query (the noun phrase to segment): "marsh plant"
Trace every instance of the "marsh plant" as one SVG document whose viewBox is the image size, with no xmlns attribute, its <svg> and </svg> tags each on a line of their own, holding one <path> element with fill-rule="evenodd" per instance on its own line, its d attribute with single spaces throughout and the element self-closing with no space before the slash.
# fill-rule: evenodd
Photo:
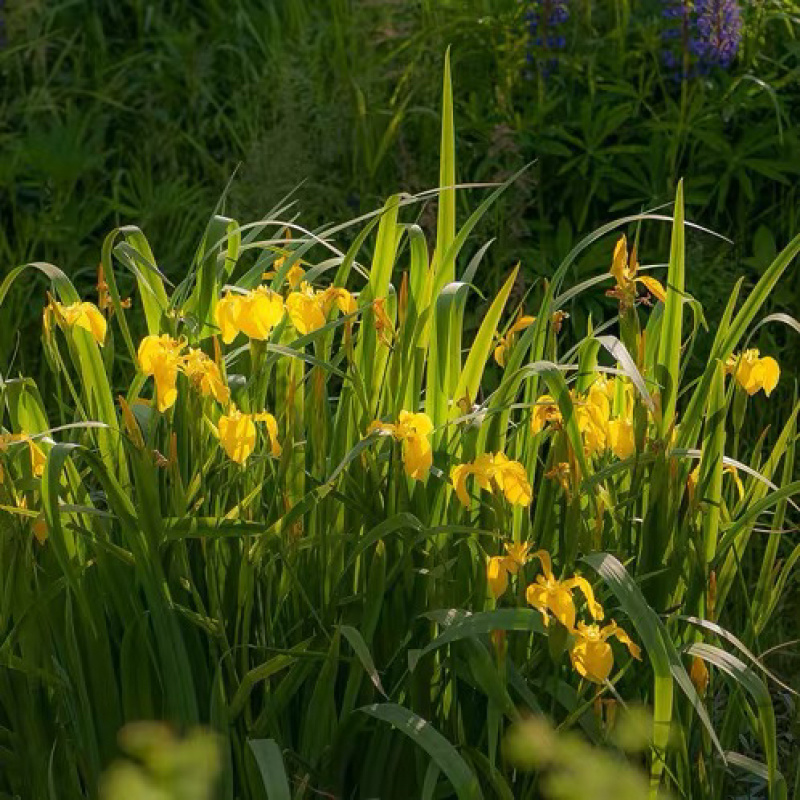
<svg viewBox="0 0 800 800">
<path fill-rule="evenodd" d="M 797 403 L 786 420 L 755 442 L 740 439 L 743 422 L 788 376 L 771 353 L 756 351 L 751 336 L 761 325 L 799 327 L 793 317 L 760 313 L 800 249 L 800 235 L 782 250 L 752 287 L 738 282 L 720 318 L 708 321 L 691 293 L 704 268 L 686 259 L 683 185 L 679 183 L 670 213 L 638 213 L 610 222 L 578 243 L 535 293 L 513 298 L 518 266 L 508 272 L 496 296 L 478 296 L 473 285 L 491 257 L 491 241 L 476 247 L 470 235 L 511 181 L 493 188 L 470 216 L 458 223 L 450 62 L 445 70 L 439 181 L 430 193 L 391 196 L 381 208 L 349 223 L 304 230 L 289 200 L 253 224 L 214 215 L 187 272 L 176 286 L 166 279 L 142 230 L 115 228 L 104 241 L 96 296 L 80 296 L 63 270 L 41 262 L 12 269 L 0 287 L 0 303 L 14 284 L 44 304 L 41 350 L 51 377 L 46 395 L 29 376 L 2 375 L 0 465 L 0 789 L 5 796 L 91 798 L 120 780 L 151 787 L 184 786 L 183 754 L 207 753 L 201 774 L 213 780 L 220 746 L 218 797 L 537 798 L 585 788 L 586 763 L 607 783 L 616 761 L 631 795 L 723 798 L 743 775 L 775 799 L 797 790 L 793 767 L 779 741 L 771 690 L 783 685 L 762 653 L 775 644 L 787 586 L 800 552 L 794 536 Z M 604 297 L 614 313 L 575 331 L 570 304 L 592 292 Z M 671 230 L 669 264 L 649 264 L 639 232 L 653 225 Z M 602 269 L 576 285 L 566 282 L 578 257 L 599 246 L 609 255 Z M 710 355 L 697 375 L 685 369 L 695 341 L 706 338 Z M 431 242 L 416 221 L 422 205 L 436 200 L 435 236 Z M 477 308 L 479 323 L 468 331 L 465 312 Z M 529 754 L 531 734 L 549 748 Z M 151 719 L 173 726 L 133 725 Z"/>
</svg>

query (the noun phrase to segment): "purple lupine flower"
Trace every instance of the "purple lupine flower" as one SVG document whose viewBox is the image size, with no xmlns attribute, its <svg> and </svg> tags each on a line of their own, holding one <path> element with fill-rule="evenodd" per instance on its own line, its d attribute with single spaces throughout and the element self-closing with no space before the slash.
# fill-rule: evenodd
<svg viewBox="0 0 800 800">
<path fill-rule="evenodd" d="M 558 65 L 557 52 L 566 48 L 566 37 L 557 30 L 569 20 L 569 4 L 568 0 L 532 0 L 524 16 L 528 24 L 528 47 L 526 59 L 529 66 L 536 67 L 543 77 L 547 77 Z M 527 76 L 533 77 L 532 69 Z"/>
<path fill-rule="evenodd" d="M 741 11 L 737 0 L 696 0 L 695 4 L 697 37 L 697 54 L 701 60 L 710 66 L 729 67 L 737 54 L 742 35 L 742 22 Z"/>
<path fill-rule="evenodd" d="M 687 79 L 691 75 L 690 56 L 695 47 L 694 28 L 692 14 L 692 3 L 688 0 L 663 0 L 661 16 L 666 20 L 661 30 L 662 48 L 662 61 L 671 79 L 677 82 Z"/>
<path fill-rule="evenodd" d="M 742 34 L 742 17 L 738 0 L 662 0 L 662 15 L 666 21 L 661 33 L 663 46 L 662 61 L 671 78 L 679 82 L 694 76 L 706 74 L 714 67 L 728 68 L 736 56 Z"/>
</svg>

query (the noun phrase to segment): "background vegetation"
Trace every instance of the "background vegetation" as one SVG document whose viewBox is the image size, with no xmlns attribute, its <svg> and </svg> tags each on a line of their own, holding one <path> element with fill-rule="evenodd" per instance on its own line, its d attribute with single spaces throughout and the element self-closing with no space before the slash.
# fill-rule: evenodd
<svg viewBox="0 0 800 800">
<path fill-rule="evenodd" d="M 690 237 L 690 255 L 703 260 L 706 278 L 695 290 L 710 312 L 718 312 L 738 273 L 753 281 L 797 227 L 800 150 L 796 126 L 800 77 L 798 9 L 790 0 L 743 3 L 745 23 L 737 58 L 726 68 L 702 69 L 693 55 L 685 74 L 665 61 L 665 50 L 680 57 L 670 0 L 549 3 L 571 7 L 571 16 L 540 45 L 530 17 L 544 3 L 497 0 L 398 2 L 202 0 L 195 2 L 43 2 L 5 3 L 0 69 L 0 260 L 6 266 L 39 259 L 59 264 L 82 285 L 93 283 L 99 244 L 110 227 L 135 220 L 159 243 L 159 264 L 167 276 L 183 275 L 207 216 L 223 194 L 225 211 L 238 218 L 257 218 L 295 189 L 301 221 L 310 229 L 333 216 L 342 219 L 373 209 L 395 190 L 418 191 L 436 185 L 438 79 L 446 46 L 453 45 L 458 117 L 459 178 L 464 181 L 501 181 L 533 159 L 537 164 L 511 188 L 486 222 L 497 241 L 480 283 L 494 292 L 506 267 L 521 260 L 520 291 L 551 271 L 579 237 L 618 213 L 654 208 L 671 200 L 678 177 L 686 177 L 688 216 L 728 237 L 733 244 Z M 0 366 L 7 365 L 16 330 L 30 331 L 34 315 L 24 303 L 11 323 L 0 326 Z M 796 276 L 772 302 L 775 310 L 796 307 L 800 290 Z M 665 258 L 667 240 L 662 230 L 648 244 L 653 259 Z M 796 359 L 781 332 L 769 345 Z M 430 212 L 420 222 L 430 232 Z M 590 271 L 598 262 L 575 266 Z"/>
</svg>

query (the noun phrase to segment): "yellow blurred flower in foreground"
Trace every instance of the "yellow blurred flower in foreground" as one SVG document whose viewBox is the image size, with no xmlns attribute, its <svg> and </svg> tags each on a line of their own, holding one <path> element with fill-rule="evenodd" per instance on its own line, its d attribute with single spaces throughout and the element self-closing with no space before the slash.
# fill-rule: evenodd
<svg viewBox="0 0 800 800">
<path fill-rule="evenodd" d="M 555 578 L 550 557 L 546 551 L 540 550 L 530 556 L 539 559 L 543 574 L 536 577 L 536 582 L 527 586 L 526 597 L 528 603 L 541 612 L 545 626 L 549 623 L 548 611 L 570 631 L 575 627 L 576 611 L 572 591 L 579 589 L 586 599 L 590 614 L 596 620 L 602 620 L 604 616 L 603 608 L 596 600 L 591 586 L 586 579 L 578 576 L 562 581 Z"/>
<path fill-rule="evenodd" d="M 406 472 L 409 477 L 419 480 L 425 479 L 432 464 L 432 448 L 428 437 L 433 429 L 433 425 L 429 417 L 423 413 L 412 413 L 404 410 L 400 412 L 397 424 L 374 421 L 367 429 L 368 434 L 378 431 L 386 434 L 390 434 L 397 440 L 402 442 L 403 452 L 403 460 Z"/>
<path fill-rule="evenodd" d="M 183 360 L 183 370 L 190 382 L 206 397 L 210 396 L 215 398 L 220 404 L 227 404 L 230 399 L 230 390 L 223 380 L 218 365 L 200 349 L 190 348 Z"/>
<path fill-rule="evenodd" d="M 613 653 L 610 645 L 607 640 L 612 637 L 616 637 L 622 644 L 626 645 L 634 658 L 641 661 L 641 650 L 613 620 L 608 625 L 601 627 L 594 623 L 589 625 L 579 622 L 573 633 L 577 637 L 570 650 L 570 657 L 573 668 L 584 678 L 592 682 L 601 684 L 607 679 L 613 667 Z"/>
<path fill-rule="evenodd" d="M 493 491 L 495 487 L 502 492 L 510 503 L 525 506 L 530 505 L 533 494 L 524 466 L 519 462 L 510 460 L 501 452 L 494 454 L 484 453 L 472 462 L 454 466 L 451 470 L 451 479 L 457 496 L 463 505 L 468 506 L 470 502 L 466 487 L 467 478 L 473 476 L 481 489 Z"/>
<path fill-rule="evenodd" d="M 726 372 L 733 372 L 736 382 L 751 396 L 763 389 L 766 396 L 769 396 L 776 386 L 780 376 L 780 369 L 776 360 L 769 356 L 761 358 L 758 349 L 748 349 L 738 357 L 733 354 L 726 363 Z"/>
<path fill-rule="evenodd" d="M 181 352 L 185 346 L 183 342 L 172 338 L 166 334 L 160 335 L 148 335 L 141 342 L 138 349 L 138 358 L 139 366 L 143 374 L 154 377 L 156 388 L 158 410 L 163 413 L 175 404 L 177 397 L 177 376 L 182 363 Z"/>
<path fill-rule="evenodd" d="M 46 330 L 50 329 L 50 317 L 54 318 L 61 328 L 79 327 L 92 335 L 95 340 L 101 347 L 104 343 L 107 331 L 107 323 L 105 317 L 95 305 L 89 302 L 76 302 L 68 305 L 64 305 L 51 299 L 44 311 L 44 319 L 43 323 Z"/>
<path fill-rule="evenodd" d="M 284 303 L 282 297 L 263 285 L 256 289 L 243 294 L 235 294 L 229 291 L 219 300 L 215 309 L 215 321 L 220 330 L 224 344 L 230 344 L 240 332 L 254 340 L 266 340 L 275 326 L 280 322 L 284 315 Z"/>
<path fill-rule="evenodd" d="M 628 254 L 626 235 L 622 235 L 618 241 L 614 252 L 610 274 L 615 278 L 616 284 L 614 289 L 606 293 L 618 299 L 623 310 L 633 306 L 637 295 L 636 284 L 640 282 L 658 301 L 666 302 L 666 293 L 661 283 L 655 278 L 638 276 L 638 263 L 635 246 Z"/>
<path fill-rule="evenodd" d="M 254 414 L 244 414 L 233 406 L 227 414 L 220 416 L 217 425 L 217 433 L 221 445 L 230 459 L 241 465 L 245 463 L 254 450 L 256 443 L 256 421 L 265 423 L 270 440 L 271 454 L 275 457 L 279 457 L 281 453 L 281 447 L 278 440 L 278 434 L 277 423 L 273 415 L 265 412 Z"/>
<path fill-rule="evenodd" d="M 494 598 L 498 599 L 507 589 L 509 575 L 516 575 L 520 568 L 528 561 L 530 544 L 526 543 L 519 543 L 515 544 L 505 544 L 506 556 L 493 556 L 488 559 L 487 566 L 487 582 Z"/>
</svg>

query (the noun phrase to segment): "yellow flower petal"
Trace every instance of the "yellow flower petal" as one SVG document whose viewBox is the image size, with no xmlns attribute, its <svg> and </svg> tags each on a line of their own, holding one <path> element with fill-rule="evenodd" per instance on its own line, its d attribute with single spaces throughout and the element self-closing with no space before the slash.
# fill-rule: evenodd
<svg viewBox="0 0 800 800">
<path fill-rule="evenodd" d="M 424 435 L 411 435 L 406 437 L 403 443 L 403 457 L 405 469 L 409 477 L 418 480 L 425 480 L 432 464 L 432 451 L 430 443 Z"/>
<path fill-rule="evenodd" d="M 630 458 L 636 451 L 635 443 L 634 428 L 631 422 L 620 419 L 618 420 L 612 420 L 608 425 L 609 442 L 612 452 L 620 459 Z"/>
<path fill-rule="evenodd" d="M 658 300 L 663 303 L 666 302 L 666 291 L 660 282 L 655 278 L 643 276 L 636 278 L 636 282 L 643 284 L 650 294 L 651 294 Z"/>
<path fill-rule="evenodd" d="M 279 442 L 277 421 L 273 415 L 267 412 L 262 412 L 253 416 L 256 421 L 265 423 L 270 443 L 271 453 L 273 457 L 278 458 L 282 453 L 282 448 Z"/>
<path fill-rule="evenodd" d="M 766 396 L 769 396 L 776 386 L 780 376 L 780 369 L 776 360 L 771 357 L 766 357 L 761 359 L 762 371 L 762 385 Z"/>
<path fill-rule="evenodd" d="M 306 335 L 317 330 L 327 324 L 321 301 L 313 292 L 305 291 L 291 293 L 286 300 L 286 309 L 294 326 L 301 335 Z"/>
<path fill-rule="evenodd" d="M 495 600 L 505 593 L 508 585 L 508 573 L 505 566 L 503 557 L 495 556 L 489 558 L 487 565 L 487 581 L 490 589 Z"/>
<path fill-rule="evenodd" d="M 183 368 L 188 379 L 200 392 L 204 397 L 213 397 L 221 404 L 227 404 L 230 399 L 230 390 L 223 381 L 219 368 L 213 360 L 199 349 L 190 348 L 184 359 Z"/>
<path fill-rule="evenodd" d="M 615 279 L 618 285 L 621 286 L 625 284 L 627 280 L 626 273 L 628 262 L 627 240 L 625 235 L 622 235 L 616 244 L 612 260 L 612 265 L 610 269 L 610 273 Z"/>
<path fill-rule="evenodd" d="M 224 343 L 230 345 L 239 333 L 239 329 L 236 321 L 238 316 L 238 310 L 240 302 L 240 296 L 232 294 L 229 292 L 217 302 L 215 309 L 215 322 L 219 329 Z"/>
<path fill-rule="evenodd" d="M 531 429 L 534 434 L 538 433 L 550 424 L 561 425 L 563 421 L 559 408 L 553 397 L 549 395 L 542 395 L 537 401 L 533 408 L 531 418 Z"/>
<path fill-rule="evenodd" d="M 613 667 L 613 654 L 610 646 L 607 642 L 582 639 L 577 642 L 570 651 L 570 658 L 574 669 L 584 678 L 594 683 L 601 684 L 607 679 Z"/>
<path fill-rule="evenodd" d="M 451 470 L 451 479 L 457 496 L 460 502 L 465 506 L 470 506 L 470 499 L 466 487 L 466 480 L 473 472 L 472 464 L 462 464 L 454 466 Z"/>
<path fill-rule="evenodd" d="M 63 305 L 53 300 L 51 304 L 56 312 L 56 319 L 63 325 L 80 328 L 91 334 L 97 343 L 102 346 L 105 340 L 107 329 L 107 323 L 104 316 L 95 305 L 89 302 L 78 302 L 67 305 Z"/>
<path fill-rule="evenodd" d="M 217 426 L 220 443 L 230 459 L 240 464 L 244 464 L 254 450 L 256 441 L 256 428 L 251 416 L 232 410 L 229 415 L 223 415 L 219 418 Z"/>
<path fill-rule="evenodd" d="M 602 606 L 595 598 L 592 587 L 586 579 L 580 576 L 576 576 L 563 583 L 566 589 L 578 588 L 583 594 L 586 599 L 590 614 L 596 620 L 602 620 L 604 617 L 604 610 Z"/>
</svg>

